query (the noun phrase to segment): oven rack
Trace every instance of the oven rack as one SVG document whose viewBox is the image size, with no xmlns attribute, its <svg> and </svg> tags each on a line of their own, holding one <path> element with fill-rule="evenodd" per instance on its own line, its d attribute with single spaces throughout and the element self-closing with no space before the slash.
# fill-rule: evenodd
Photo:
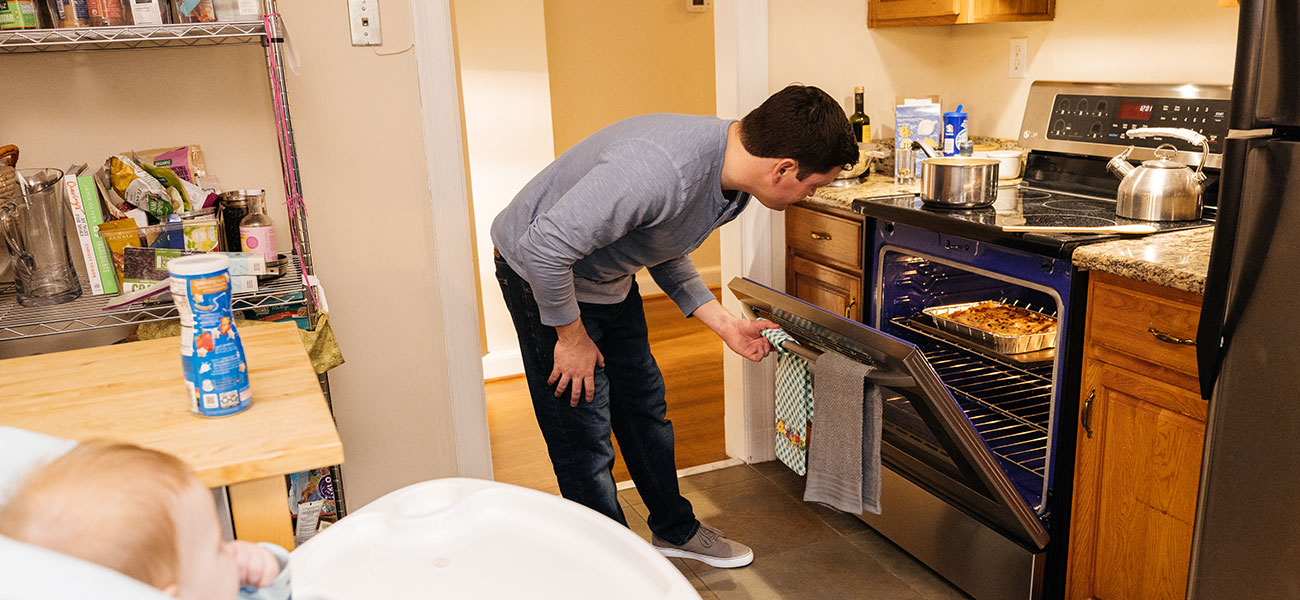
<svg viewBox="0 0 1300 600">
<path fill-rule="evenodd" d="M 1011 364 L 936 336 L 915 327 L 904 317 L 890 321 L 906 333 L 907 338 L 918 346 L 974 427 L 995 455 L 1041 478 L 1045 476 L 1053 389 L 1052 363 L 1029 366 Z"/>
</svg>

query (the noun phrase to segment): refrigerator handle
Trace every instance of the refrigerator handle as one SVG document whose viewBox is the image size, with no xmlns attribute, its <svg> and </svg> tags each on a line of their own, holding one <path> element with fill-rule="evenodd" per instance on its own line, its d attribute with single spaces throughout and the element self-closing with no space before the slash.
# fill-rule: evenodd
<svg viewBox="0 0 1300 600">
<path fill-rule="evenodd" d="M 1210 398 L 1223 356 L 1231 344 L 1236 321 L 1249 301 L 1277 231 L 1276 215 L 1281 213 L 1286 195 L 1268 192 L 1267 185 L 1275 180 L 1268 152 L 1253 153 L 1257 140 L 1229 137 L 1225 147 L 1218 210 L 1197 334 L 1198 373 L 1203 398 Z M 1248 202 L 1250 207 L 1243 207 L 1243 201 Z M 1253 184 L 1247 189 L 1247 179 Z"/>
<path fill-rule="evenodd" d="M 1247 140 L 1227 139 L 1225 144 L 1216 219 L 1196 339 L 1198 371 L 1202 397 L 1207 399 L 1211 397 L 1221 358 L 1229 283 L 1243 188 Z"/>
</svg>

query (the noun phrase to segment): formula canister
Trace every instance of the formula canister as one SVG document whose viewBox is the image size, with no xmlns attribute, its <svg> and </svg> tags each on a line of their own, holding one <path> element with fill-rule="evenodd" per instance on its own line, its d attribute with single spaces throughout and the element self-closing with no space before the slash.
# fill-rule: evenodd
<svg viewBox="0 0 1300 600">
<path fill-rule="evenodd" d="M 179 314 L 181 325 L 181 363 L 192 412 L 200 417 L 222 417 L 242 412 L 251 406 L 251 392 L 246 358 L 231 310 L 231 288 L 228 256 L 211 253 L 174 258 L 167 265 L 171 278 L 170 290 Z"/>
<path fill-rule="evenodd" d="M 943 114 L 943 155 L 948 156 L 956 156 L 959 152 L 958 144 L 968 141 L 967 114 L 962 110 L 965 105 L 959 105 L 955 111 L 947 112 Z"/>
</svg>

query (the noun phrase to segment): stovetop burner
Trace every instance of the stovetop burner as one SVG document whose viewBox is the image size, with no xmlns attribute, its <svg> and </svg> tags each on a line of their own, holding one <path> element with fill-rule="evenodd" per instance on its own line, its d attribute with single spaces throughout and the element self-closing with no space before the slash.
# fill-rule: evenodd
<svg viewBox="0 0 1300 600">
<path fill-rule="evenodd" d="M 1115 234 L 1007 233 L 1000 230 L 1004 226 L 1101 227 L 1115 225 L 1140 224 L 1153 225 L 1160 233 L 1213 225 L 1213 219 L 1173 222 L 1150 222 L 1118 217 L 1115 213 L 1115 201 L 1025 187 L 999 188 L 996 202 L 990 207 L 971 210 L 953 210 L 924 205 L 917 196 L 900 196 L 854 200 L 854 210 L 867 215 L 925 227 L 932 230 L 1025 248 L 1037 252 L 1068 256 L 1077 245 L 1117 238 Z"/>
</svg>

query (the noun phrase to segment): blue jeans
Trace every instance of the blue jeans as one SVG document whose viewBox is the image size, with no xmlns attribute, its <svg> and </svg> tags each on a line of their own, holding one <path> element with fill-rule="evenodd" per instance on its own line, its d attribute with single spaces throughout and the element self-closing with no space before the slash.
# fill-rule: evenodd
<svg viewBox="0 0 1300 600">
<path fill-rule="evenodd" d="M 635 284 L 624 301 L 610 305 L 579 303 L 581 318 L 587 332 L 605 359 L 605 368 L 596 367 L 594 400 L 571 408 L 568 390 L 560 397 L 554 396 L 555 386 L 546 384 L 552 369 L 557 334 L 554 327 L 543 325 L 530 285 L 498 256 L 495 261 L 497 277 L 518 336 L 526 377 L 535 412 L 563 496 L 606 515 L 626 526 L 626 520 L 617 500 L 617 492 L 612 473 L 615 457 L 610 432 L 616 437 L 631 476 L 650 513 L 647 525 L 658 537 L 676 545 L 688 541 L 700 527 L 690 503 L 679 491 L 674 454 L 674 436 L 671 422 L 666 419 L 665 384 L 651 352 L 641 299 Z"/>
</svg>

